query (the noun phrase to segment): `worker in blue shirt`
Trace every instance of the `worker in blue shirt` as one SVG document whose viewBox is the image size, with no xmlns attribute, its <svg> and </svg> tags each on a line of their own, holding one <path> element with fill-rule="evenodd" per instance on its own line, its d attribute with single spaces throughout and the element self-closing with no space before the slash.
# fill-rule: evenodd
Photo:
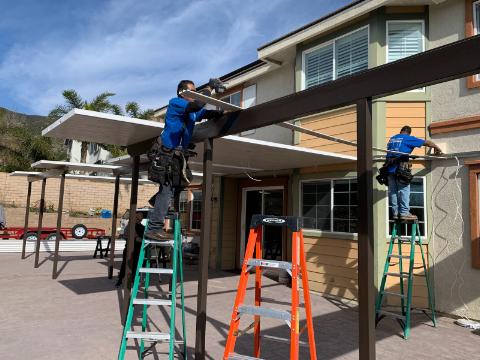
<svg viewBox="0 0 480 360">
<path fill-rule="evenodd" d="M 169 101 L 168 107 L 166 112 L 164 129 L 160 137 L 161 143 L 157 141 L 157 160 L 166 162 L 158 169 L 169 169 L 170 173 L 160 174 L 158 182 L 160 186 L 158 193 L 151 199 L 151 204 L 155 206 L 149 213 L 149 218 L 148 229 L 145 235 L 148 238 L 161 241 L 171 238 L 171 235 L 166 232 L 164 228 L 165 220 L 174 193 L 181 191 L 181 187 L 175 179 L 182 179 L 188 182 L 186 170 L 187 160 L 183 155 L 186 150 L 194 148 L 193 144 L 190 144 L 195 123 L 205 119 L 215 119 L 220 117 L 224 111 L 216 110 L 208 110 L 204 108 L 205 104 L 194 99 L 183 93 L 185 90 L 196 91 L 193 81 L 187 80 L 181 80 L 177 87 L 177 96 Z M 210 79 L 208 85 L 202 90 L 202 94 L 209 96 L 214 88 L 217 93 L 221 92 L 225 89 L 222 83 L 219 79 Z M 179 153 L 183 164 L 181 169 L 168 163 L 175 155 Z"/>
<path fill-rule="evenodd" d="M 424 146 L 434 149 L 434 154 L 437 155 L 443 154 L 441 150 L 433 141 L 421 139 L 411 135 L 412 130 L 410 126 L 403 126 L 399 134 L 391 137 L 387 145 L 387 150 L 392 151 L 387 154 L 388 178 L 389 203 L 392 208 L 393 216 L 393 220 L 416 220 L 417 216 L 410 214 L 410 182 L 413 177 L 411 174 L 411 165 L 409 162 L 409 156 L 396 153 L 397 152 L 410 154 L 416 148 Z"/>
</svg>

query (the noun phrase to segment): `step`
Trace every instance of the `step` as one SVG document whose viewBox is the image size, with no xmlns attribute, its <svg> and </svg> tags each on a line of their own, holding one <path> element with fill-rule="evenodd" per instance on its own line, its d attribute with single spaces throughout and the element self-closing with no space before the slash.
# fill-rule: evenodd
<svg viewBox="0 0 480 360">
<path fill-rule="evenodd" d="M 403 278 L 407 278 L 409 277 L 409 273 L 404 272 L 402 273 L 398 273 L 388 272 L 386 273 L 385 274 L 385 275 L 398 277 Z"/>
<path fill-rule="evenodd" d="M 144 241 L 145 245 L 149 245 L 166 246 L 173 246 L 174 244 L 174 240 L 170 240 L 162 241 L 146 239 Z"/>
<path fill-rule="evenodd" d="M 149 341 L 153 341 L 170 340 L 170 334 L 168 333 L 154 332 L 145 332 L 127 331 L 126 335 L 127 339 L 143 339 Z"/>
<path fill-rule="evenodd" d="M 403 298 L 406 298 L 406 295 L 403 295 L 399 293 L 390 292 L 386 291 L 383 292 L 384 295 L 395 296 Z"/>
<path fill-rule="evenodd" d="M 280 310 L 276 310 L 268 308 L 263 307 L 251 306 L 240 306 L 237 311 L 241 314 L 245 314 L 261 316 L 265 317 L 278 319 L 287 321 L 291 321 L 291 315 L 288 311 Z"/>
<path fill-rule="evenodd" d="M 173 269 L 157 268 L 145 268 L 141 267 L 139 271 L 141 273 L 160 274 L 173 274 Z"/>
<path fill-rule="evenodd" d="M 171 300 L 163 299 L 144 299 L 138 298 L 133 300 L 133 304 L 136 305 L 142 305 L 161 306 L 171 306 Z"/>
<path fill-rule="evenodd" d="M 293 265 L 289 262 L 281 261 L 270 260 L 258 259 L 249 259 L 247 265 L 250 266 L 257 266 L 269 268 L 274 268 L 278 269 L 291 270 Z"/>
<path fill-rule="evenodd" d="M 264 360 L 260 358 L 253 357 L 237 354 L 230 354 L 228 358 L 228 360 Z"/>
<path fill-rule="evenodd" d="M 410 259 L 410 256 L 408 255 L 396 255 L 392 254 L 388 256 L 392 258 L 405 259 Z"/>
<path fill-rule="evenodd" d="M 379 310 L 378 313 L 378 314 L 388 316 L 394 317 L 400 319 L 405 320 L 405 316 L 404 316 L 401 314 L 387 311 L 383 310 Z"/>
</svg>

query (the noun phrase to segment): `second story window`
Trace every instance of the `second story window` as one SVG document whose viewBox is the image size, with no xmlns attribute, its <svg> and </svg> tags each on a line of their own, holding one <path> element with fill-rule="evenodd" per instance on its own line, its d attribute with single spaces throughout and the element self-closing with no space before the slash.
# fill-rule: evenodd
<svg viewBox="0 0 480 360">
<path fill-rule="evenodd" d="M 425 51 L 424 38 L 424 25 L 423 21 L 387 21 L 387 62 L 391 62 L 419 53 Z"/>
<path fill-rule="evenodd" d="M 222 98 L 220 99 L 223 101 L 240 107 L 241 105 L 242 96 L 241 95 L 241 91 L 238 91 Z"/>
<path fill-rule="evenodd" d="M 306 89 L 312 86 L 318 85 L 368 68 L 368 47 L 369 39 L 368 26 L 328 42 L 307 50 L 303 52 L 302 61 L 303 78 L 302 81 L 302 89 Z"/>
</svg>

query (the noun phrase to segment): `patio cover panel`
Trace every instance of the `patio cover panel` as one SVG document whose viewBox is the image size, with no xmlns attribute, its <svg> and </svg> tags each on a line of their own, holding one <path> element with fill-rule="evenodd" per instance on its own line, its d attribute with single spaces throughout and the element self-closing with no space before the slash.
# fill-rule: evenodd
<svg viewBox="0 0 480 360">
<path fill-rule="evenodd" d="M 112 165 L 99 164 L 79 163 L 60 161 L 41 160 L 32 164 L 31 167 L 35 169 L 55 170 L 57 169 L 84 171 L 112 172 L 116 170 L 120 170 L 121 168 L 120 166 Z"/>
<path fill-rule="evenodd" d="M 89 180 L 99 182 L 115 183 L 115 177 L 99 176 L 83 175 L 67 174 L 64 176 L 68 179 Z M 29 177 L 40 180 L 44 177 L 41 172 L 16 171 L 9 174 L 9 176 L 22 177 Z M 131 178 L 120 177 L 120 183 L 131 183 Z M 139 179 L 139 184 L 154 184 L 154 183 L 146 179 Z"/>
</svg>

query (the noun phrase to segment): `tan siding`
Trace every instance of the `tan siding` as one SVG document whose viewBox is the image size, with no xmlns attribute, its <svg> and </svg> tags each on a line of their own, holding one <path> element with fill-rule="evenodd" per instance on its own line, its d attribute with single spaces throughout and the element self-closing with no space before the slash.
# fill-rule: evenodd
<svg viewBox="0 0 480 360">
<path fill-rule="evenodd" d="M 386 105 L 386 141 L 388 142 L 389 138 L 394 135 L 399 133 L 400 129 L 405 125 L 408 125 L 412 127 L 412 135 L 424 139 L 426 138 L 426 110 L 424 102 L 388 102 Z M 425 148 L 418 148 L 420 149 L 415 149 L 413 153 L 418 155 L 425 154 Z"/>
<path fill-rule="evenodd" d="M 338 137 L 347 140 L 356 141 L 356 111 L 354 107 L 350 107 L 348 108 L 342 109 L 302 119 L 300 122 L 300 126 L 332 136 Z M 356 155 L 356 148 L 351 146 L 336 143 L 329 140 L 322 139 L 309 135 L 301 133 L 299 146 L 320 150 L 350 155 Z"/>
</svg>

